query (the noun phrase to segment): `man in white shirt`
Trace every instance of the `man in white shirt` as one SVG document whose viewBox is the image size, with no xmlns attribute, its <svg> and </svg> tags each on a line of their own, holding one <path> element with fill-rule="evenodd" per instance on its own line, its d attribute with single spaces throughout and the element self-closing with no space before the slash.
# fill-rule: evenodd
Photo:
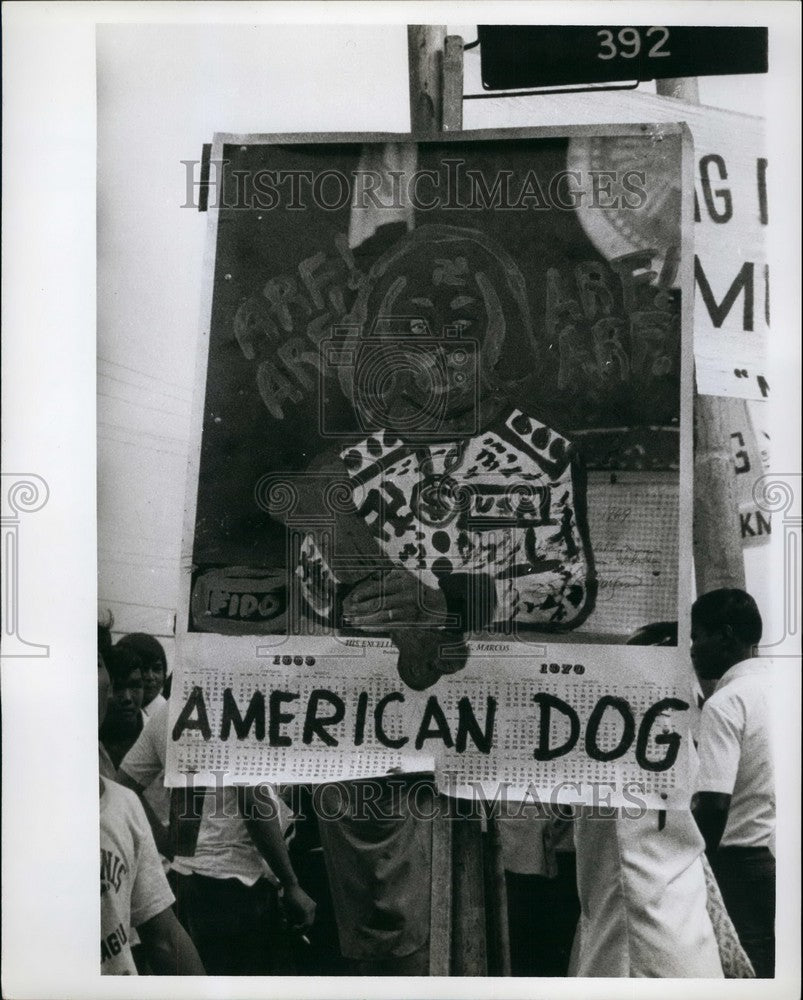
<svg viewBox="0 0 803 1000">
<path fill-rule="evenodd" d="M 701 681 L 717 681 L 714 692 L 703 707 L 700 728 L 698 791 L 693 813 L 706 842 L 706 849 L 730 915 L 759 979 L 774 976 L 775 867 L 774 848 L 775 820 L 775 792 L 770 720 L 771 660 L 753 655 L 762 633 L 762 621 L 753 597 L 738 589 L 720 589 L 701 596 L 692 607 L 692 661 Z"/>
</svg>

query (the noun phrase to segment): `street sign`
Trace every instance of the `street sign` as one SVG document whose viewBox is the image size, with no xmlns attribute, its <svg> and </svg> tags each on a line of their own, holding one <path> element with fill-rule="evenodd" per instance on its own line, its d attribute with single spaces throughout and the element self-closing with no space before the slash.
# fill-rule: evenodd
<svg viewBox="0 0 803 1000">
<path fill-rule="evenodd" d="M 627 26 L 594 25 L 590 26 L 479 25 L 479 35 L 483 87 L 489 90 L 502 90 L 645 81 L 654 79 L 712 75 L 726 75 L 767 72 L 768 31 L 765 27 Z"/>
</svg>

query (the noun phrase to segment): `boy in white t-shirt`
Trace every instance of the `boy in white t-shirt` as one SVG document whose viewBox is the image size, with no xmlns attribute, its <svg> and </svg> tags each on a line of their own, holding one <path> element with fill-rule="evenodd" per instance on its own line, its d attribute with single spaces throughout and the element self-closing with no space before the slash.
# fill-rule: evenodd
<svg viewBox="0 0 803 1000">
<path fill-rule="evenodd" d="M 171 909 L 174 898 L 163 872 L 147 819 L 136 795 L 104 777 L 99 777 L 100 805 L 101 973 L 105 975 L 137 975 L 131 949 L 131 929 L 137 929 L 146 957 L 154 973 L 164 975 L 206 975 L 193 943 Z M 110 682 L 103 660 L 99 652 L 98 663 L 99 728 L 103 721 L 108 705 Z"/>
<path fill-rule="evenodd" d="M 167 672 L 167 663 L 164 649 L 158 639 L 145 633 L 132 633 L 122 637 L 118 642 L 119 646 L 134 651 L 140 658 L 143 683 L 142 713 L 148 719 L 165 700 L 163 691 Z"/>
</svg>

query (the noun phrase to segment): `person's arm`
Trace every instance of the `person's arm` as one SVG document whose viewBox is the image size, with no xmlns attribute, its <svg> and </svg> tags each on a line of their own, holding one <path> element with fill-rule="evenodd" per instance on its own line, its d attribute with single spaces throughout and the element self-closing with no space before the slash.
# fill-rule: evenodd
<svg viewBox="0 0 803 1000">
<path fill-rule="evenodd" d="M 169 906 L 168 907 L 141 924 L 137 928 L 141 941 L 152 969 L 157 975 L 173 975 L 204 976 L 206 973 L 197 951 L 191 939 Z"/>
<path fill-rule="evenodd" d="M 311 926 L 315 917 L 316 904 L 301 888 L 291 863 L 279 821 L 278 802 L 274 795 L 270 801 L 265 801 L 264 788 L 257 798 L 253 788 L 241 788 L 238 803 L 250 835 L 254 843 L 279 881 L 283 891 L 283 903 L 286 915 L 291 926 L 296 929 L 305 929 Z"/>
<path fill-rule="evenodd" d="M 732 795 L 735 785 L 741 753 L 741 741 L 743 729 L 743 719 L 737 703 L 717 695 L 704 704 L 700 719 L 700 738 L 698 750 L 700 766 L 697 778 L 697 792 L 692 803 L 692 813 L 705 841 L 707 854 L 711 860 L 721 841 L 726 827 Z"/>
<path fill-rule="evenodd" d="M 147 801 L 144 797 L 145 788 L 125 771 L 122 767 L 117 770 L 116 779 L 118 783 L 136 793 L 142 806 L 152 832 L 157 849 L 161 855 L 169 860 L 173 859 L 173 850 L 170 840 L 168 827 L 163 825 Z"/>
<path fill-rule="evenodd" d="M 155 973 L 163 975 L 205 975 L 205 970 L 193 943 L 171 909 L 175 900 L 165 874 L 140 800 L 126 791 L 126 796 L 130 796 L 130 811 L 128 819 L 134 840 L 134 850 L 130 864 L 131 877 L 130 924 L 137 929 L 149 962 Z"/>
<path fill-rule="evenodd" d="M 725 793 L 705 791 L 701 791 L 696 794 L 692 806 L 692 813 L 705 842 L 706 852 L 710 860 L 718 848 L 726 826 L 731 799 L 731 795 Z"/>
</svg>

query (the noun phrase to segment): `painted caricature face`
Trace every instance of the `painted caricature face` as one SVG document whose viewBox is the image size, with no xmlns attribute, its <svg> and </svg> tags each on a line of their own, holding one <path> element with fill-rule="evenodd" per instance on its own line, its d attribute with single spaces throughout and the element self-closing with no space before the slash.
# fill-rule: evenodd
<svg viewBox="0 0 803 1000">
<path fill-rule="evenodd" d="M 506 331 L 499 296 L 480 259 L 473 268 L 467 253 L 471 246 L 457 244 L 452 255 L 448 245 L 423 245 L 415 256 L 410 255 L 383 278 L 370 335 L 361 345 L 363 366 L 357 370 L 355 401 L 376 415 L 376 421 L 393 430 L 438 430 L 438 421 L 463 422 L 468 430 L 475 422 L 480 399 L 488 392 L 487 378 L 499 356 Z"/>
</svg>

